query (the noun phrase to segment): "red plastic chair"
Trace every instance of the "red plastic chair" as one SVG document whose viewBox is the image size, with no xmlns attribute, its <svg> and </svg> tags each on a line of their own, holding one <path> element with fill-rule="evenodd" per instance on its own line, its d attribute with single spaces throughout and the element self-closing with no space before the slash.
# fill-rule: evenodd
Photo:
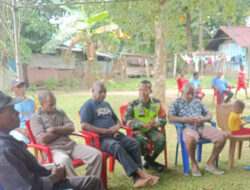
<svg viewBox="0 0 250 190">
<path fill-rule="evenodd" d="M 99 135 L 96 133 L 88 131 L 80 130 L 79 132 L 83 134 L 85 134 L 92 137 L 91 139 L 92 140 L 95 142 L 93 144 L 91 140 L 91 144 L 91 146 L 101 151 L 103 156 L 102 163 L 101 179 L 104 179 L 103 182 L 105 188 L 107 189 L 108 185 L 107 184 L 107 160 L 109 157 L 109 172 L 113 172 L 114 170 L 115 160 L 114 156 L 107 152 L 103 152 L 100 148 L 100 144 Z M 80 112 L 79 110 L 78 113 L 79 117 L 81 117 Z"/>
<path fill-rule="evenodd" d="M 28 145 L 29 148 L 34 148 L 35 156 L 37 160 L 39 160 L 38 151 L 40 154 L 40 163 L 42 164 L 53 163 L 53 159 L 51 151 L 51 148 L 48 146 L 37 144 L 36 140 L 31 130 L 30 124 L 30 120 L 27 120 L 25 123 L 30 139 L 31 143 L 29 144 Z M 92 141 L 92 137 L 89 135 L 83 132 L 80 133 L 74 132 L 70 135 L 72 135 L 84 138 L 87 146 L 93 146 Z M 105 188 L 107 188 L 107 176 L 105 179 L 106 174 L 106 168 L 105 170 L 102 168 L 105 168 L 105 163 L 103 166 L 102 164 L 101 178 Z M 84 162 L 80 159 L 73 159 L 72 162 L 74 168 L 80 167 L 80 166 L 84 165 Z M 44 151 L 46 155 L 46 158 L 43 153 Z M 103 172 L 104 170 L 105 172 Z"/>
<path fill-rule="evenodd" d="M 125 105 L 120 107 L 120 113 L 121 121 L 122 129 L 123 127 L 126 131 L 128 136 L 133 138 L 132 128 L 129 126 L 124 125 L 123 121 L 124 115 L 126 111 L 127 107 L 127 105 Z M 167 159 L 167 148 L 165 144 L 164 151 L 164 156 L 165 166 L 166 170 L 168 168 Z M 153 146 L 152 142 L 149 138 L 148 141 L 148 146 L 150 154 L 152 154 Z M 165 130 L 165 126 L 161 126 L 161 130 L 163 133 L 166 138 Z"/>
<path fill-rule="evenodd" d="M 214 99 L 216 96 L 216 105 L 220 105 L 219 102 L 219 90 L 212 87 L 212 88 L 214 91 L 213 103 L 214 105 Z M 222 102 L 224 101 L 225 96 L 226 96 L 228 95 L 224 93 L 223 95 Z M 227 87 L 229 91 L 231 91 L 231 87 Z"/>
</svg>

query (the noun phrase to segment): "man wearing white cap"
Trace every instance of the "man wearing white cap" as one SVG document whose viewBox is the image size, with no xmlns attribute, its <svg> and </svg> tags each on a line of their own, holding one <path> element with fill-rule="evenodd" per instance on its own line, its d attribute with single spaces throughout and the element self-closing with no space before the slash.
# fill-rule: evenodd
<svg viewBox="0 0 250 190">
<path fill-rule="evenodd" d="M 14 105 L 15 111 L 16 109 L 19 113 L 19 117 L 20 121 L 19 128 L 17 128 L 11 131 L 10 134 L 12 136 L 17 139 L 17 140 L 22 141 L 26 144 L 29 144 L 30 141 L 27 130 L 26 131 L 25 121 L 26 121 L 31 118 L 32 114 L 37 110 L 37 105 L 34 100 L 30 98 L 25 96 L 26 87 L 25 86 L 25 82 L 22 80 L 18 79 L 14 79 L 11 84 L 12 88 L 12 92 L 14 92 L 16 98 L 17 97 L 24 97 L 24 101 L 21 102 Z"/>
</svg>

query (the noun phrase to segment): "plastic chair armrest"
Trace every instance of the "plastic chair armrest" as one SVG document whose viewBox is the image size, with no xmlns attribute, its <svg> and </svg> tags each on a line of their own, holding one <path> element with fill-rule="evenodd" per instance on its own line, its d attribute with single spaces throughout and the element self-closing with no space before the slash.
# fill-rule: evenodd
<svg viewBox="0 0 250 190">
<path fill-rule="evenodd" d="M 99 150 L 100 150 L 100 144 L 99 135 L 96 133 L 88 131 L 80 130 L 79 132 L 83 134 L 85 134 L 91 136 L 94 141 L 94 144 L 92 143 L 89 144 L 94 147 Z"/>
<path fill-rule="evenodd" d="M 121 128 L 125 129 L 127 134 L 127 136 L 132 137 L 133 137 L 132 128 L 129 126 L 127 126 L 121 125 Z"/>
<path fill-rule="evenodd" d="M 53 162 L 53 156 L 52 158 L 51 148 L 48 146 L 37 144 L 28 144 L 28 147 L 31 148 L 37 149 L 45 152 L 48 159 L 48 162 L 51 163 Z"/>
<path fill-rule="evenodd" d="M 84 138 L 87 145 L 92 146 L 92 140 L 91 142 L 92 136 L 88 134 L 87 135 L 84 131 L 83 133 L 79 132 L 74 132 L 70 135 L 75 136 L 76 136 Z"/>
</svg>

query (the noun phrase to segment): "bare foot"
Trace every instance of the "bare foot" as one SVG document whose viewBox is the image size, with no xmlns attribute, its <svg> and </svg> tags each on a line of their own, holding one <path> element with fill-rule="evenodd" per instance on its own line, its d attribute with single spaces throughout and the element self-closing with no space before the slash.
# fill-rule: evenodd
<svg viewBox="0 0 250 190">
<path fill-rule="evenodd" d="M 148 177 L 149 178 L 140 178 L 136 180 L 134 184 L 134 188 L 144 187 L 150 185 L 151 182 L 149 181 L 152 181 L 152 178 Z"/>
</svg>

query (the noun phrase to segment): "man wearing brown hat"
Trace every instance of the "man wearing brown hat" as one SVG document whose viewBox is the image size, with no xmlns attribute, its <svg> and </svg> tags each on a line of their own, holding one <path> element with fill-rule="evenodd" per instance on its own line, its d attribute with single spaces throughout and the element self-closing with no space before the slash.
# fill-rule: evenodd
<svg viewBox="0 0 250 190">
<path fill-rule="evenodd" d="M 18 112 L 14 109 L 14 105 L 22 101 L 24 99 L 21 97 L 11 98 L 0 91 L 0 161 L 0 189 L 9 190 L 19 189 L 22 190 L 32 189 L 41 190 L 69 189 L 80 190 L 103 190 L 102 182 L 97 178 L 93 176 L 79 177 L 74 177 L 66 178 L 66 173 L 65 169 L 63 165 L 57 166 L 53 166 L 48 169 L 45 168 L 40 165 L 29 151 L 27 151 L 25 144 L 19 141 L 8 135 L 9 132 L 19 126 L 19 121 Z"/>
<path fill-rule="evenodd" d="M 14 105 L 15 111 L 16 109 L 19 113 L 19 117 L 20 121 L 19 128 L 17 128 L 11 131 L 10 134 L 12 136 L 17 139 L 17 140 L 22 141 L 27 144 L 29 144 L 30 140 L 25 125 L 25 121 L 26 121 L 31 118 L 32 114 L 37 110 L 37 105 L 34 100 L 26 96 L 25 95 L 26 88 L 25 86 L 25 82 L 22 80 L 18 79 L 14 79 L 11 84 L 12 88 L 12 92 L 14 92 L 16 98 L 17 97 L 24 97 L 24 101 L 21 102 Z"/>
</svg>

